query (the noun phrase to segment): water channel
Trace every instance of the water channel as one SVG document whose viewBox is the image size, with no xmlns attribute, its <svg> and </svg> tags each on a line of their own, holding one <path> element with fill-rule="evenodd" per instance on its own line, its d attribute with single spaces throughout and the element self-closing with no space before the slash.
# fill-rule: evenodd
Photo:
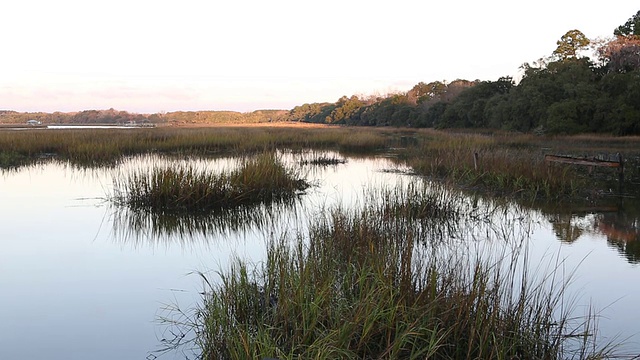
<svg viewBox="0 0 640 360">
<path fill-rule="evenodd" d="M 265 242 L 269 237 L 300 231 L 316 217 L 338 205 L 347 207 L 358 206 L 369 189 L 403 186 L 415 179 L 405 169 L 384 158 L 348 158 L 334 152 L 321 155 L 345 159 L 344 163 L 327 166 L 302 165 L 300 157 L 319 154 L 284 154 L 290 163 L 297 164 L 313 186 L 295 202 L 281 209 L 259 209 L 253 214 L 232 214 L 227 220 L 201 219 L 164 226 L 162 220 L 136 217 L 115 208 L 107 199 L 113 192 L 113 178 L 139 167 L 171 161 L 194 162 L 200 167 L 213 170 L 233 166 L 233 159 L 185 159 L 173 160 L 144 156 L 130 158 L 112 168 L 82 169 L 54 161 L 2 171 L 0 180 L 0 359 L 154 359 L 168 329 L 157 320 L 167 314 L 166 308 L 178 305 L 182 309 L 192 308 L 201 301 L 202 279 L 193 272 L 214 273 L 225 268 L 235 256 L 260 262 L 265 251 Z M 513 204 L 499 205 L 467 198 L 469 204 L 493 208 L 483 223 L 471 226 L 465 236 L 468 241 L 502 243 L 525 240 L 530 261 L 540 271 L 556 266 L 569 273 L 576 272 L 568 290 L 578 314 L 587 313 L 589 305 L 599 313 L 599 341 L 626 342 L 620 349 L 629 354 L 640 354 L 640 313 L 636 311 L 640 296 L 639 280 L 640 276 L 640 216 L 629 211 L 623 202 L 616 202 L 612 208 L 553 210 L 525 208 Z M 168 353 L 159 358 L 184 358 L 184 354 Z"/>
</svg>

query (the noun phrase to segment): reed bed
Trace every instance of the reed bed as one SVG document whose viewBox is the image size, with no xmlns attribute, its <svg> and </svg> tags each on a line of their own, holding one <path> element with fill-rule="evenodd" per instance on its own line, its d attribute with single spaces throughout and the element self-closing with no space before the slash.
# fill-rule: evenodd
<svg viewBox="0 0 640 360">
<path fill-rule="evenodd" d="M 410 150 L 416 152 L 406 156 L 410 165 L 417 173 L 456 184 L 465 188 L 500 195 L 514 196 L 529 199 L 553 199 L 578 196 L 578 190 L 583 188 L 586 180 L 577 173 L 575 168 L 558 166 L 550 166 L 544 162 L 545 151 L 550 151 L 532 136 L 492 136 L 476 134 L 438 134 L 438 136 L 427 137 L 420 146 Z"/>
<path fill-rule="evenodd" d="M 387 147 L 389 131 L 381 129 L 324 128 L 318 129 L 294 128 L 244 127 L 213 127 L 209 128 L 190 128 L 112 129 L 48 130 L 0 131 L 0 158 L 6 154 L 12 154 L 35 160 L 45 154 L 83 166 L 96 166 L 113 164 L 124 156 L 148 153 L 205 155 L 210 154 L 248 154 L 281 148 L 300 149 L 316 148 L 321 149 L 346 150 L 359 153 L 383 150 Z"/>
<path fill-rule="evenodd" d="M 120 206 L 125 206 L 133 210 L 140 210 L 161 213 L 207 213 L 245 206 L 250 206 L 290 199 L 310 185 L 293 170 L 286 168 L 273 152 L 266 152 L 255 157 L 244 159 L 238 168 L 229 172 L 215 173 L 202 170 L 188 164 L 154 167 L 150 170 L 144 169 L 130 173 L 124 177 L 114 178 L 114 193 L 111 197 L 114 203 Z"/>
<path fill-rule="evenodd" d="M 360 154 L 372 155 L 386 153 L 411 166 L 417 174 L 454 183 L 472 190 L 522 198 L 551 200 L 592 196 L 585 193 L 586 184 L 603 183 L 616 176 L 596 178 L 588 176 L 586 169 L 567 166 L 549 166 L 543 162 L 546 153 L 582 156 L 621 152 L 628 163 L 625 181 L 629 184 L 636 183 L 640 166 L 640 137 L 623 138 L 602 136 L 542 137 L 525 134 L 501 133 L 474 134 L 411 129 L 332 127 L 320 128 L 262 127 L 160 128 L 148 129 L 48 130 L 0 131 L 0 168 L 13 168 L 33 163 L 43 157 L 66 161 L 79 166 L 111 166 L 126 156 L 149 153 L 188 155 L 234 154 L 239 155 L 286 149 L 298 150 L 307 149 L 340 151 L 343 155 Z M 611 184 L 597 185 L 608 189 Z"/>
<path fill-rule="evenodd" d="M 434 196 L 429 207 L 446 207 L 425 213 L 412 211 L 424 207 L 413 203 L 415 197 L 399 197 L 392 191 L 379 203 L 369 203 L 359 210 L 336 209 L 311 224 L 308 232 L 293 238 L 283 237 L 270 241 L 264 263 L 251 264 L 239 259 L 215 278 L 201 274 L 208 288 L 204 295 L 202 306 L 190 315 L 182 312 L 178 330 L 171 331 L 177 336 L 166 346 L 183 345 L 190 330 L 196 335 L 192 340 L 202 359 L 258 359 L 263 358 L 294 359 L 527 359 L 596 358 L 608 355 L 607 350 L 593 348 L 593 320 L 590 316 L 574 318 L 566 306 L 565 282 L 552 272 L 536 278 L 521 269 L 526 254 L 506 253 L 492 257 L 479 257 L 422 239 L 422 226 L 416 218 L 443 215 L 439 222 L 463 216 L 453 211 L 442 197 Z"/>
<path fill-rule="evenodd" d="M 560 199 L 583 200 L 592 201 L 598 197 L 602 189 L 618 188 L 618 174 L 616 170 L 601 168 L 591 172 L 588 167 L 562 164 L 546 164 L 544 158 L 546 154 L 565 155 L 585 158 L 610 157 L 622 154 L 625 162 L 624 188 L 628 190 L 637 188 L 632 185 L 638 182 L 640 165 L 640 137 L 618 137 L 589 135 L 544 137 L 528 134 L 506 133 L 493 133 L 485 134 L 441 132 L 430 130 L 416 132 L 421 144 L 406 149 L 402 156 L 419 174 L 435 179 L 448 181 L 470 190 L 530 200 L 554 201 Z"/>
</svg>

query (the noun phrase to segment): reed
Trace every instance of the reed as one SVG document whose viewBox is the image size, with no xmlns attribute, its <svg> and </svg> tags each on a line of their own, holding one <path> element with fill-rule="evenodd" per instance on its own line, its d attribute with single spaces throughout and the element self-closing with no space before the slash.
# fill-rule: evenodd
<svg viewBox="0 0 640 360">
<path fill-rule="evenodd" d="M 115 177 L 114 182 L 114 193 L 111 198 L 115 204 L 135 210 L 141 210 L 159 213 L 208 213 L 233 208 L 290 199 L 308 186 L 307 182 L 298 175 L 294 170 L 286 168 L 274 153 L 268 152 L 243 160 L 238 168 L 229 172 L 215 173 L 208 172 L 187 164 L 162 167 L 157 165 L 150 170 L 144 169 L 132 172 L 123 178 Z"/>
<path fill-rule="evenodd" d="M 584 187 L 585 177 L 578 176 L 575 168 L 549 166 L 544 161 L 545 151 L 549 151 L 541 141 L 529 136 L 492 136 L 476 134 L 455 134 L 441 133 L 436 136 L 432 134 L 424 139 L 419 147 L 409 150 L 414 153 L 406 155 L 407 161 L 418 174 L 426 175 L 432 178 L 451 182 L 465 188 L 494 194 L 512 196 L 529 199 L 553 199 L 577 196 L 577 190 Z"/>
<path fill-rule="evenodd" d="M 387 209 L 415 209 L 414 199 L 395 197 L 393 190 L 381 204 L 370 203 L 359 210 L 334 209 L 327 217 L 314 221 L 307 233 L 291 238 L 273 239 L 269 244 L 266 261 L 256 265 L 237 259 L 227 270 L 218 272 L 219 280 L 201 274 L 208 285 L 202 305 L 186 322 L 196 336 L 192 339 L 202 359 L 276 358 L 281 359 L 426 359 L 560 359 L 577 354 L 583 358 L 607 355 L 607 349 L 592 348 L 592 321 L 573 318 L 566 308 L 564 282 L 559 282 L 553 272 L 537 278 L 521 269 L 522 256 L 510 253 L 482 258 L 421 240 L 421 225 L 416 225 L 416 212 Z M 183 342 L 186 330 L 172 332 Z M 433 200 L 431 206 L 448 206 L 440 200 Z M 430 214 L 453 214 L 445 208 Z"/>
</svg>

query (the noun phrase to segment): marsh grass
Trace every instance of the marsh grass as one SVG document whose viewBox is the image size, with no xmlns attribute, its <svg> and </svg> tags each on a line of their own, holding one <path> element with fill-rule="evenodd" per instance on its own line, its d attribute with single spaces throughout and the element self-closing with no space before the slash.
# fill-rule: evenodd
<svg viewBox="0 0 640 360">
<path fill-rule="evenodd" d="M 394 218 L 398 219 L 423 220 L 427 221 L 432 225 L 437 223 L 450 222 L 457 222 L 463 217 L 472 216 L 468 209 L 463 209 L 463 197 L 458 193 L 448 191 L 444 186 L 417 181 L 412 181 L 406 186 L 399 185 L 394 188 L 383 188 L 377 192 L 368 191 L 370 198 L 368 202 L 370 207 L 377 205 L 375 214 L 381 214 L 385 219 Z"/>
<path fill-rule="evenodd" d="M 276 154 L 272 152 L 266 152 L 257 156 L 243 159 L 237 169 L 219 173 L 203 170 L 188 164 L 177 164 L 166 166 L 154 166 L 151 170 L 143 169 L 114 179 L 114 194 L 110 197 L 118 206 L 125 206 L 133 210 L 140 210 L 161 213 L 206 213 L 291 199 L 310 185 L 295 171 L 284 166 Z"/>
<path fill-rule="evenodd" d="M 50 130 L 0 131 L 0 157 L 4 154 L 14 154 L 29 158 L 37 158 L 42 154 L 52 154 L 59 160 L 69 161 L 80 166 L 94 166 L 111 165 L 125 156 L 148 153 L 203 155 L 213 154 L 247 154 L 285 148 L 294 149 L 306 149 L 311 148 L 322 149 L 343 150 L 355 153 L 370 153 L 383 150 L 388 146 L 390 132 L 380 129 L 359 129 L 334 127 L 317 129 L 265 127 L 222 127 L 200 128 L 161 128 L 146 129 L 96 129 Z"/>
<path fill-rule="evenodd" d="M 44 155 L 80 166 L 113 166 L 126 156 L 149 153 L 207 156 L 213 154 L 225 154 L 242 155 L 286 149 L 309 149 L 338 151 L 345 155 L 370 155 L 390 153 L 414 168 L 416 173 L 484 192 L 522 198 L 551 200 L 583 196 L 586 183 L 601 186 L 598 178 L 590 177 L 585 169 L 567 166 L 546 166 L 543 156 L 548 153 L 581 156 L 594 156 L 600 153 L 622 153 L 628 161 L 628 174 L 625 178 L 629 188 L 637 181 L 640 137 L 615 137 L 584 135 L 568 137 L 539 137 L 531 135 L 499 132 L 482 134 L 386 128 L 346 127 L 302 128 L 274 127 L 239 127 L 127 129 L 0 131 L 0 166 L 7 168 L 31 163 Z M 478 163 L 474 164 L 474 153 L 478 153 Z"/>
<path fill-rule="evenodd" d="M 270 357 L 281 359 L 555 359 L 574 356 L 584 358 L 606 355 L 606 350 L 593 348 L 593 323 L 590 318 L 573 317 L 566 304 L 564 276 L 557 267 L 538 277 L 522 271 L 523 254 L 506 252 L 492 257 L 476 256 L 422 240 L 422 225 L 415 220 L 424 217 L 451 219 L 461 216 L 436 197 L 427 208 L 445 205 L 445 209 L 423 211 L 425 206 L 411 197 L 399 197 L 392 191 L 378 204 L 369 203 L 359 210 L 336 209 L 312 224 L 307 233 L 274 239 L 268 244 L 266 261 L 255 265 L 238 259 L 227 269 L 218 272 L 216 277 L 201 275 L 207 286 L 201 307 L 193 312 L 181 312 L 174 342 L 168 341 L 167 346 L 184 344 L 186 333 L 193 334 L 192 342 L 202 359 L 256 359 Z"/>
<path fill-rule="evenodd" d="M 576 196 L 579 189 L 584 188 L 586 180 L 578 175 L 575 168 L 550 166 L 544 162 L 544 155 L 547 150 L 540 141 L 530 136 L 491 136 L 476 134 L 440 134 L 426 136 L 421 146 L 408 150 L 416 153 L 406 155 L 408 163 L 420 174 L 454 183 L 466 188 L 494 194 L 512 196 L 529 199 L 554 199 Z"/>
<path fill-rule="evenodd" d="M 6 152 L 0 152 L 0 169 L 7 170 L 15 169 L 34 163 L 35 161 L 34 159 L 30 159 L 23 155 L 14 151 L 8 151 Z"/>
</svg>

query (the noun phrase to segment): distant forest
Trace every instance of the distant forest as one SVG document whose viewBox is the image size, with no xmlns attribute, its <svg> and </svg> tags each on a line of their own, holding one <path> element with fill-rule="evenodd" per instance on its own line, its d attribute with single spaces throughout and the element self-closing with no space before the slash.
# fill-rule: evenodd
<svg viewBox="0 0 640 360">
<path fill-rule="evenodd" d="M 621 135 L 640 134 L 640 11 L 613 31 L 614 38 L 603 40 L 590 40 L 579 30 L 568 31 L 557 42 L 557 48 L 551 55 L 532 64 L 524 64 L 522 78 L 517 85 L 510 76 L 493 81 L 477 81 L 458 80 L 448 83 L 438 81 L 418 84 L 405 93 L 398 93 L 383 97 L 360 98 L 356 96 L 343 97 L 335 103 L 317 103 L 298 106 L 290 111 L 287 120 L 353 125 L 491 129 L 500 129 L 526 132 L 568 134 L 589 132 Z M 594 52 L 593 58 L 582 55 L 590 50 Z"/>
<path fill-rule="evenodd" d="M 315 103 L 299 105 L 290 110 L 262 110 L 246 113 L 223 111 L 176 112 L 146 115 L 113 110 L 92 110 L 73 113 L 20 113 L 12 111 L 0 111 L 0 123 L 20 123 L 32 119 L 47 123 L 124 123 L 128 122 L 165 124 L 200 123 L 246 123 L 288 121 L 363 126 L 380 126 L 497 129 L 545 134 L 604 133 L 619 135 L 640 135 L 640 10 L 625 23 L 614 29 L 612 39 L 589 40 L 580 30 L 570 30 L 557 41 L 557 48 L 552 54 L 531 64 L 522 64 L 522 78 L 516 83 L 512 77 L 504 77 L 494 81 L 466 80 L 421 82 L 406 92 L 366 97 L 344 96 L 334 103 Z"/>
<path fill-rule="evenodd" d="M 0 110 L 0 124 L 18 124 L 25 123 L 30 120 L 35 120 L 45 124 L 126 124 L 130 123 L 143 124 L 148 123 L 162 125 L 200 124 L 223 123 L 253 123 L 282 121 L 286 119 L 289 114 L 289 110 L 259 110 L 248 113 L 229 111 L 184 111 L 150 114 L 139 114 L 111 109 L 106 110 L 88 110 L 70 113 L 54 112 L 55 113 L 36 112 L 26 113 L 7 110 Z"/>
</svg>

